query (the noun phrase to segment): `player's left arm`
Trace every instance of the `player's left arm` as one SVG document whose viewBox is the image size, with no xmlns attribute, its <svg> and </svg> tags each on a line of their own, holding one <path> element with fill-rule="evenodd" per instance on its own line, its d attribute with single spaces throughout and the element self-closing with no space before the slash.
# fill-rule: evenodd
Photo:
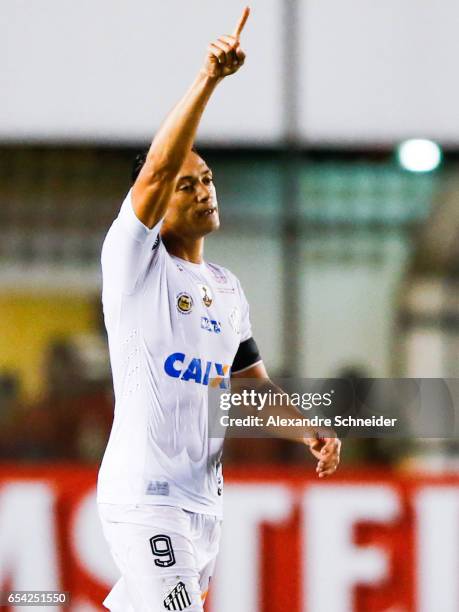
<svg viewBox="0 0 459 612">
<path fill-rule="evenodd" d="M 333 474 L 339 466 L 340 458 L 341 442 L 338 437 L 330 435 L 331 432 L 324 432 L 314 428 L 309 428 L 306 436 L 299 437 L 285 436 L 288 439 L 293 439 L 308 446 L 311 453 L 318 461 L 316 469 L 319 478 L 327 477 Z M 274 393 L 282 393 L 282 390 L 271 381 L 263 361 L 259 360 L 255 361 L 256 358 L 254 353 L 254 365 L 248 366 L 238 371 L 232 372 L 232 379 L 259 381 L 263 386 L 263 390 L 267 392 L 270 390 Z M 276 406 L 276 413 L 284 417 L 298 418 L 301 415 L 295 407 L 291 405 L 285 405 L 281 406 Z"/>
</svg>

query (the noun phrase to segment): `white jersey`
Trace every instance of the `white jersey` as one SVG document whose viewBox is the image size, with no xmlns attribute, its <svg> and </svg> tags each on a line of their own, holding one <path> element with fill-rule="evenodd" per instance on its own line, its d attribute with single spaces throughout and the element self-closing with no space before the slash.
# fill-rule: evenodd
<svg viewBox="0 0 459 612">
<path fill-rule="evenodd" d="M 125 504 L 151 504 L 177 506 L 193 512 L 221 515 L 222 479 L 220 461 L 223 441 L 208 438 L 208 386 L 211 379 L 228 376 L 239 344 L 251 337 L 248 305 L 237 278 L 226 269 L 210 263 L 194 264 L 170 255 L 159 238 L 161 222 L 149 230 L 134 214 L 130 191 L 105 239 L 102 252 L 103 291 L 102 298 L 108 338 L 115 395 L 115 410 L 113 426 L 99 473 L 98 484 L 98 501 L 102 503 Z"/>
</svg>

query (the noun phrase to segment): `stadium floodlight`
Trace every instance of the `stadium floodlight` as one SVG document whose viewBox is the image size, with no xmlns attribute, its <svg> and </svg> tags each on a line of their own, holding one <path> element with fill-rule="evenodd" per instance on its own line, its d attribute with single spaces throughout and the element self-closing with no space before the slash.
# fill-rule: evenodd
<svg viewBox="0 0 459 612">
<path fill-rule="evenodd" d="M 397 152 L 397 157 L 400 164 L 405 170 L 418 173 L 431 172 L 438 168 L 442 160 L 442 151 L 440 146 L 435 142 L 425 139 L 411 139 L 401 143 L 398 147 Z"/>
</svg>

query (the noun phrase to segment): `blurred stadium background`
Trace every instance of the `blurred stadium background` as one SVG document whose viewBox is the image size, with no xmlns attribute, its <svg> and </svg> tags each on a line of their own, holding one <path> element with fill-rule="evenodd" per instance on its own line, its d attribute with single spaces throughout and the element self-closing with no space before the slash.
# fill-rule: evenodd
<svg viewBox="0 0 459 612">
<path fill-rule="evenodd" d="M 244 38 L 249 60 L 243 72 L 220 88 L 203 121 L 197 148 L 214 170 L 223 223 L 222 231 L 208 239 L 206 257 L 231 268 L 240 278 L 250 301 L 255 336 L 272 375 L 311 377 L 458 377 L 459 317 L 459 87 L 457 77 L 459 5 L 454 0 L 369 3 L 364 0 L 252 0 L 253 13 Z M 112 393 L 106 341 L 101 313 L 99 256 L 102 240 L 129 187 L 130 168 L 135 153 L 145 148 L 162 119 L 192 79 L 210 39 L 231 29 L 243 3 L 203 0 L 115 0 L 40 0 L 3 0 L 0 12 L 1 89 L 0 108 L 0 550 L 0 589 L 61 589 L 72 592 L 71 612 L 102 610 L 101 601 L 116 576 L 100 532 L 94 504 L 95 473 L 107 439 L 112 417 Z M 326 483 L 316 483 L 310 460 L 294 445 L 270 440 L 231 440 L 226 452 L 226 523 L 219 571 L 207 610 L 214 612 L 457 612 L 459 608 L 459 445 L 450 441 L 347 441 L 340 476 Z M 407 148 L 399 145 L 412 138 L 432 141 Z"/>
</svg>

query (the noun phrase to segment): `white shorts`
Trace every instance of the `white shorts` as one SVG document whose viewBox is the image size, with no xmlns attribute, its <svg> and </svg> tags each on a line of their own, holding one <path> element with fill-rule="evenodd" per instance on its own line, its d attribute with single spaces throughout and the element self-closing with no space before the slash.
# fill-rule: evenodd
<svg viewBox="0 0 459 612">
<path fill-rule="evenodd" d="M 113 612 L 163 612 L 167 610 L 185 610 L 189 612 L 201 612 L 217 557 L 221 530 L 221 519 L 215 516 L 193 513 L 173 506 L 98 504 L 104 534 L 115 562 L 121 573 L 121 577 L 104 601 L 104 606 Z"/>
</svg>

